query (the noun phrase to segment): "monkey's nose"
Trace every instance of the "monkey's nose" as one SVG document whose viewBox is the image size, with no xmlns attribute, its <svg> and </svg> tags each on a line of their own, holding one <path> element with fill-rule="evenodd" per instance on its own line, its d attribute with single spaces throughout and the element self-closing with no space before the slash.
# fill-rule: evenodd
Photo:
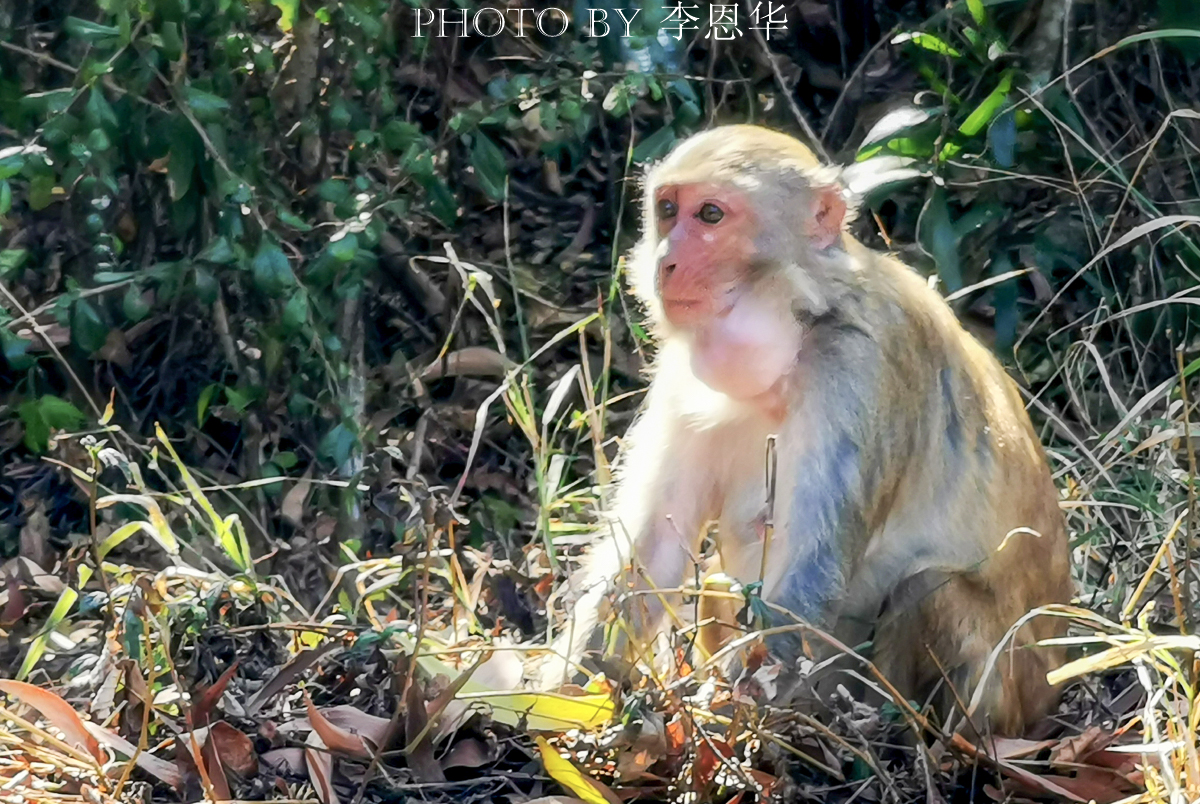
<svg viewBox="0 0 1200 804">
<path fill-rule="evenodd" d="M 676 264 L 672 263 L 670 264 L 660 265 L 660 271 L 661 275 L 665 278 L 671 276 L 674 272 L 676 268 Z"/>
</svg>

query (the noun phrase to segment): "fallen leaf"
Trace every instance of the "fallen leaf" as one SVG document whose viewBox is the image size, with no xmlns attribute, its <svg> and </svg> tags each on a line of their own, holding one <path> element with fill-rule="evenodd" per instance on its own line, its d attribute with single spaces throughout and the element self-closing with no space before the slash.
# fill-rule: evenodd
<svg viewBox="0 0 1200 804">
<path fill-rule="evenodd" d="M 304 474 L 286 494 L 283 499 L 280 510 L 283 517 L 295 527 L 301 526 L 303 522 L 305 509 L 308 497 L 312 487 L 311 479 L 314 465 L 310 464 Z"/>
<path fill-rule="evenodd" d="M 1052 765 L 1084 762 L 1089 755 L 1105 748 L 1113 741 L 1115 735 L 1097 726 L 1091 726 L 1079 735 L 1062 740 L 1052 751 L 1050 760 Z"/>
<path fill-rule="evenodd" d="M 234 675 L 240 662 L 235 660 L 225 672 L 210 686 L 203 691 L 196 699 L 191 711 L 192 723 L 193 727 L 202 727 L 207 725 L 212 711 Z"/>
<path fill-rule="evenodd" d="M 984 745 L 993 757 L 999 759 L 1017 759 L 1032 756 L 1047 748 L 1055 745 L 1056 741 L 1052 740 L 1035 741 L 1017 738 L 997 737 L 985 741 Z"/>
<path fill-rule="evenodd" d="M 434 757 L 432 740 L 428 739 L 429 718 L 420 687 L 414 678 L 408 688 L 404 704 L 404 727 L 405 739 L 408 743 L 406 756 L 409 767 L 418 781 L 427 783 L 432 782 L 444 782 L 446 778 L 441 766 Z"/>
<path fill-rule="evenodd" d="M 304 754 L 310 780 L 322 804 L 338 804 L 339 800 L 332 784 L 332 775 L 333 771 L 332 758 L 318 732 L 314 729 L 307 738 Z"/>
<path fill-rule="evenodd" d="M 337 641 L 329 640 L 316 648 L 303 650 L 282 667 L 275 675 L 246 702 L 245 709 L 246 715 L 251 718 L 257 713 L 264 703 L 276 695 L 292 681 L 321 658 L 340 645 Z"/>
<path fill-rule="evenodd" d="M 442 360 L 436 360 L 420 372 L 420 380 L 428 382 L 446 377 L 461 376 L 490 377 L 503 377 L 515 364 L 505 356 L 488 347 L 472 346 L 455 351 L 445 355 Z"/>
<path fill-rule="evenodd" d="M 494 761 L 499 756 L 495 746 L 489 746 L 481 740 L 473 738 L 466 738 L 455 743 L 439 762 L 444 770 L 457 767 L 466 768 L 477 768 Z"/>
<path fill-rule="evenodd" d="M 304 749 L 293 747 L 284 747 L 265 752 L 260 758 L 260 763 L 272 772 L 282 776 L 294 776 L 304 774 L 305 766 L 305 753 Z"/>
<path fill-rule="evenodd" d="M 369 759 L 373 753 L 368 747 L 360 736 L 333 724 L 314 706 L 306 690 L 304 696 L 312 731 L 320 735 L 323 747 L 328 747 L 329 750 L 362 758 Z"/>
<path fill-rule="evenodd" d="M 723 759 L 728 759 L 734 757 L 734 751 L 727 743 L 713 738 L 699 741 L 697 746 L 694 776 L 698 787 L 705 787 L 713 780 L 719 767 L 723 764 Z"/>
<path fill-rule="evenodd" d="M 19 555 L 29 560 L 40 568 L 45 569 L 50 568 L 53 558 L 53 551 L 49 544 L 49 523 L 44 503 L 39 502 L 37 506 L 29 512 L 25 524 L 19 532 Z"/>
<path fill-rule="evenodd" d="M 176 765 L 153 754 L 145 752 L 138 753 L 135 745 L 114 732 L 110 731 L 95 723 L 84 721 L 84 726 L 99 742 L 127 758 L 137 755 L 135 762 L 137 766 L 177 790 L 181 789 L 184 779 Z"/>
<path fill-rule="evenodd" d="M 218 720 L 210 729 L 208 740 L 213 745 L 222 765 L 244 779 L 258 774 L 258 758 L 250 738 L 242 732 L 226 722 Z"/>
<path fill-rule="evenodd" d="M 390 719 L 371 715 L 350 705 L 340 705 L 321 709 L 321 713 L 328 722 L 340 728 L 354 732 L 365 740 L 372 749 L 376 750 L 385 747 L 385 743 L 388 739 L 388 733 L 391 723 Z"/>
<path fill-rule="evenodd" d="M 5 692 L 38 711 L 54 726 L 63 733 L 67 743 L 83 750 L 102 764 L 106 758 L 98 742 L 87 729 L 82 719 L 69 704 L 53 692 L 25 682 L 0 679 L 0 691 Z"/>
<path fill-rule="evenodd" d="M 579 769 L 560 755 L 547 739 L 539 735 L 535 740 L 547 774 L 565 788 L 583 800 L 587 804 L 621 804 L 620 799 L 601 783 L 587 776 Z"/>
</svg>

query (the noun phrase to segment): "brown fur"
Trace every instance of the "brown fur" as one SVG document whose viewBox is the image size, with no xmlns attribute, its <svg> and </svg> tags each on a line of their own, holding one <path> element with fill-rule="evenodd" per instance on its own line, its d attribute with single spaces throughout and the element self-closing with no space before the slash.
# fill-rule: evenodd
<svg viewBox="0 0 1200 804">
<path fill-rule="evenodd" d="M 830 248 L 817 248 L 813 225 L 839 224 L 844 207 L 830 196 L 833 176 L 794 138 L 751 126 L 730 126 L 690 138 L 649 175 L 643 240 L 632 257 L 631 283 L 653 318 L 661 344 L 655 376 L 641 416 L 628 435 L 609 530 L 596 544 L 573 591 L 573 629 L 557 643 L 561 651 L 577 659 L 611 595 L 611 581 L 635 560 L 640 588 L 678 586 L 688 572 L 705 521 L 718 519 L 724 570 L 743 582 L 757 580 L 762 562 L 763 465 L 766 437 L 777 436 L 778 470 L 774 538 L 763 579 L 763 598 L 827 628 L 852 646 L 873 635 L 874 661 L 908 697 L 922 697 L 947 673 L 959 697 L 970 700 L 990 653 L 1014 623 L 1035 606 L 1069 601 L 1072 593 L 1066 531 L 1046 461 L 1016 388 L 995 358 L 962 328 L 945 302 L 911 269 L 834 231 Z M 658 297 L 663 261 L 678 261 L 671 249 L 688 254 L 679 271 L 746 288 L 738 303 L 754 303 L 747 326 L 764 338 L 761 353 L 796 336 L 799 347 L 770 392 L 745 400 L 717 392 L 697 379 L 698 335 L 672 325 Z M 729 187 L 730 198 L 749 198 L 755 211 L 753 265 L 705 264 L 704 247 L 663 243 L 652 203 L 657 187 L 701 184 Z M 1061 619 L 1042 616 L 1022 628 L 983 690 L 975 721 L 1002 733 L 1018 733 L 1054 705 L 1058 694 L 1045 683 L 1045 672 L 1062 660 L 1059 650 L 1027 646 L 1061 632 Z M 654 596 L 643 596 L 644 609 L 631 620 L 644 637 L 660 626 L 663 607 Z M 783 636 L 769 643 L 776 653 L 794 656 L 800 640 Z M 562 664 L 548 664 L 542 681 L 562 678 Z"/>
</svg>

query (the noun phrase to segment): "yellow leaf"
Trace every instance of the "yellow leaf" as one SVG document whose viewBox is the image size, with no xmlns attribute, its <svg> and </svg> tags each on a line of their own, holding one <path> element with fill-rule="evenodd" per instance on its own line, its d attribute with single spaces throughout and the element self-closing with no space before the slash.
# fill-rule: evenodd
<svg viewBox="0 0 1200 804">
<path fill-rule="evenodd" d="M 607 800 L 597 789 L 590 779 L 557 752 L 544 737 L 538 736 L 535 739 L 547 774 L 565 788 L 589 804 L 610 804 Z"/>
</svg>

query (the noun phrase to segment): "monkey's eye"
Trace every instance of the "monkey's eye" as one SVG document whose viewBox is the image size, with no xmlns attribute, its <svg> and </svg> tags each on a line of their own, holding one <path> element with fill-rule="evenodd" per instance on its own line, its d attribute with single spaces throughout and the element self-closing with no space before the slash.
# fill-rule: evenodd
<svg viewBox="0 0 1200 804">
<path fill-rule="evenodd" d="M 703 222 L 709 224 L 717 224 L 724 216 L 724 212 L 720 207 L 713 203 L 709 202 L 701 206 L 696 216 Z"/>
<path fill-rule="evenodd" d="M 660 219 L 670 219 L 675 217 L 678 210 L 675 203 L 667 199 L 660 199 L 657 204 L 657 214 Z"/>
</svg>

